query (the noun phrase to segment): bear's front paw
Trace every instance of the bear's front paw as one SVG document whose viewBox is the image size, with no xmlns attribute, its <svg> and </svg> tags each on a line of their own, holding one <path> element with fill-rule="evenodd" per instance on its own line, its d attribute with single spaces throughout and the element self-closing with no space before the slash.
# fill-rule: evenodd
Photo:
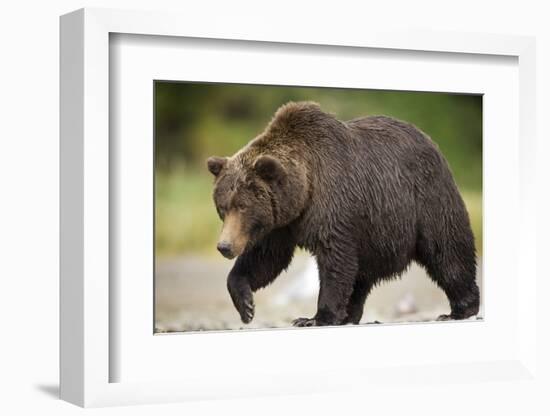
<svg viewBox="0 0 550 416">
<path fill-rule="evenodd" d="M 255 311 L 255 307 L 253 298 L 251 290 L 250 292 L 245 292 L 236 297 L 233 297 L 233 303 L 240 315 L 241 321 L 246 324 L 250 323 L 254 316 Z"/>
<path fill-rule="evenodd" d="M 315 326 L 317 325 L 316 320 L 315 318 L 298 318 L 292 321 L 292 325 L 296 327 L 308 327 Z"/>
<path fill-rule="evenodd" d="M 254 301 L 251 294 L 245 298 L 241 300 L 241 304 L 237 308 L 241 317 L 242 322 L 246 324 L 250 323 L 254 317 L 255 309 Z"/>
<path fill-rule="evenodd" d="M 239 313 L 242 322 L 246 324 L 250 323 L 254 316 L 255 309 L 253 295 L 250 286 L 245 282 L 233 279 L 229 279 L 228 284 L 228 289 L 234 305 Z"/>
</svg>

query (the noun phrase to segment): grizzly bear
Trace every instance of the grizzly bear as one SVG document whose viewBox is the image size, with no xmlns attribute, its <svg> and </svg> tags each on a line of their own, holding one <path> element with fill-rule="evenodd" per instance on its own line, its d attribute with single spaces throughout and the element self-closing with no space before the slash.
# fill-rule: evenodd
<svg viewBox="0 0 550 416">
<path fill-rule="evenodd" d="M 244 323 L 249 323 L 254 317 L 253 292 L 270 284 L 290 263 L 296 247 L 304 248 L 317 259 L 320 284 L 316 314 L 311 318 L 298 318 L 291 323 L 295 326 L 358 324 L 362 316 L 366 298 L 374 285 L 401 275 L 413 260 L 424 267 L 430 277 L 446 293 L 452 312 L 437 319 L 464 319 L 477 314 L 479 307 L 479 291 L 476 281 L 476 255 L 473 235 L 465 206 L 445 159 L 429 137 L 413 125 L 385 116 L 371 116 L 344 122 L 325 112 L 314 102 L 291 102 L 279 108 L 265 130 L 232 157 L 210 157 L 207 162 L 208 169 L 215 176 L 213 198 L 223 225 L 217 248 L 227 258 L 237 258 L 227 280 L 227 286 L 232 300 Z"/>
</svg>

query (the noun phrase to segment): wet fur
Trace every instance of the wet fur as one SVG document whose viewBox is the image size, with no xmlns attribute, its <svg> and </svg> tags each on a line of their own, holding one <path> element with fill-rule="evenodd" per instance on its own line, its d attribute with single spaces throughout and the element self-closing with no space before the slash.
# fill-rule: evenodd
<svg viewBox="0 0 550 416">
<path fill-rule="evenodd" d="M 317 312 L 313 318 L 298 318 L 293 324 L 300 326 L 358 323 L 362 316 L 365 300 L 373 286 L 403 273 L 413 260 L 423 266 L 431 278 L 446 294 L 450 302 L 451 314 L 442 318 L 463 319 L 478 313 L 479 291 L 475 281 L 476 261 L 474 241 L 466 209 L 446 161 L 434 143 L 413 125 L 384 116 L 367 117 L 343 122 L 324 112 L 315 103 L 289 103 L 279 109 L 265 131 L 220 166 L 215 185 L 214 198 L 219 212 L 239 205 L 250 240 L 245 251 L 238 257 L 228 277 L 228 289 L 243 322 L 250 323 L 254 314 L 253 292 L 268 285 L 290 264 L 296 246 L 305 248 L 316 257 L 319 269 L 320 287 Z M 270 176 L 269 162 L 264 170 L 255 165 L 260 157 L 266 155 L 278 161 L 283 170 Z"/>
</svg>

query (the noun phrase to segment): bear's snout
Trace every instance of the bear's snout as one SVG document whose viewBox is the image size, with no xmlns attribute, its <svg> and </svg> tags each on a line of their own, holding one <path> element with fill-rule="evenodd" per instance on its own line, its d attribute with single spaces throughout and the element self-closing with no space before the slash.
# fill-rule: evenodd
<svg viewBox="0 0 550 416">
<path fill-rule="evenodd" d="M 231 259 L 236 256 L 234 256 L 231 244 L 225 241 L 222 241 L 217 244 L 217 250 L 225 257 L 229 259 Z"/>
<path fill-rule="evenodd" d="M 234 211 L 230 211 L 225 217 L 222 230 L 217 247 L 218 251 L 226 258 L 231 259 L 242 254 L 248 241 L 248 236 L 242 231 L 242 222 L 240 214 Z"/>
</svg>

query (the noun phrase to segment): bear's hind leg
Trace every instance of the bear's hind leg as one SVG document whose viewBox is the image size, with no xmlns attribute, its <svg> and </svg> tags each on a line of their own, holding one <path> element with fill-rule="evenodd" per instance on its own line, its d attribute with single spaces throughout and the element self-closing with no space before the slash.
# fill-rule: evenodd
<svg viewBox="0 0 550 416">
<path fill-rule="evenodd" d="M 478 285 L 474 282 L 472 285 L 466 286 L 462 289 L 463 294 L 459 296 L 450 295 L 448 291 L 446 291 L 451 307 L 451 314 L 442 314 L 437 319 L 438 321 L 453 320 L 462 320 L 467 319 L 478 314 L 480 301 Z"/>
<path fill-rule="evenodd" d="M 450 303 L 451 311 L 449 315 L 441 315 L 437 320 L 462 320 L 478 314 L 480 303 L 480 295 L 476 280 L 476 255 L 473 235 L 468 221 L 467 212 L 464 210 L 441 216 L 441 221 L 436 222 L 426 219 L 421 227 L 416 244 L 416 251 L 415 260 L 425 267 L 430 277 L 445 293 Z M 450 218 L 454 219 L 452 223 L 448 222 Z"/>
<path fill-rule="evenodd" d="M 428 273 L 432 279 L 445 293 L 450 303 L 451 311 L 450 315 L 440 315 L 437 320 L 459 320 L 466 319 L 477 314 L 479 310 L 480 300 L 479 289 L 476 282 L 475 261 L 463 262 L 465 261 L 452 260 L 454 261 L 444 261 L 436 265 L 432 265 L 428 266 Z"/>
</svg>

